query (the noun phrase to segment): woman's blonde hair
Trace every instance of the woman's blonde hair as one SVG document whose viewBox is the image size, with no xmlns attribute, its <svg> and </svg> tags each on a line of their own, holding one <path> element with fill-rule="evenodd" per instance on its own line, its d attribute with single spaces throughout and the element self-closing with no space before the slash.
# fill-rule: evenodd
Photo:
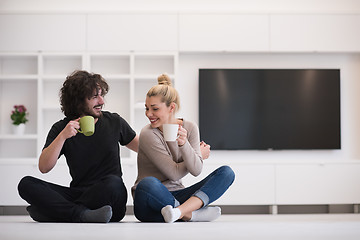
<svg viewBox="0 0 360 240">
<path fill-rule="evenodd" d="M 179 111 L 180 106 L 180 102 L 179 95 L 176 89 L 172 87 L 172 83 L 170 77 L 166 74 L 161 74 L 158 78 L 158 85 L 153 86 L 147 93 L 147 97 L 157 96 L 161 96 L 161 101 L 165 103 L 167 107 L 169 107 L 171 103 L 175 103 L 175 112 Z"/>
</svg>

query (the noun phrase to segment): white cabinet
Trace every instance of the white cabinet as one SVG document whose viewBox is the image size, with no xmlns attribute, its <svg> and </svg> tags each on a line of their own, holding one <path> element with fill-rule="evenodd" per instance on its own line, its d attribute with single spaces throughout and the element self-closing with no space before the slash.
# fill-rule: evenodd
<svg viewBox="0 0 360 240">
<path fill-rule="evenodd" d="M 131 192 L 131 188 L 134 184 L 137 176 L 137 171 L 136 160 L 135 158 L 133 162 L 124 163 L 124 161 L 121 166 L 122 167 L 123 177 L 122 176 L 125 185 L 127 189 L 128 195 L 127 204 L 128 206 L 132 206 L 133 204 L 133 198 Z"/>
<path fill-rule="evenodd" d="M 71 180 L 68 171 L 66 164 L 58 164 L 50 173 L 43 175 L 38 170 L 37 166 L 25 165 L 10 164 L 0 165 L 0 187 L 2 192 L 0 196 L 0 206 L 8 205 L 23 206 L 28 204 L 21 198 L 18 193 L 18 184 L 24 176 L 33 176 L 41 179 L 47 181 L 56 183 L 60 185 L 68 186 Z"/>
<path fill-rule="evenodd" d="M 259 15 L 233 14 L 180 14 L 179 19 L 179 51 L 224 51 L 235 52 L 239 51 L 246 52 L 250 52 L 269 51 L 269 16 L 260 14 Z"/>
<path fill-rule="evenodd" d="M 275 204 L 275 166 L 270 164 L 227 164 L 232 168 L 235 173 L 235 179 L 233 183 L 223 196 L 213 203 L 213 205 L 271 205 Z M 183 184 L 187 187 L 202 180 L 203 179 L 216 169 L 222 165 L 218 164 L 211 164 L 212 159 L 207 160 L 205 160 L 202 173 L 198 177 L 194 177 L 189 174 L 184 178 Z"/>
<path fill-rule="evenodd" d="M 161 13 L 157 14 L 92 14 L 88 15 L 87 33 L 88 45 L 88 51 L 135 51 L 172 51 L 177 50 L 177 41 L 178 37 L 177 26 L 177 14 L 168 14 Z"/>
<path fill-rule="evenodd" d="M 276 204 L 286 204 L 352 204 L 360 202 L 360 178 L 359 174 L 360 170 L 360 163 L 327 163 L 325 164 L 306 164 L 278 165 L 276 168 Z"/>
<path fill-rule="evenodd" d="M 214 51 L 235 52 L 309 52 L 317 51 L 324 52 L 356 52 L 360 51 L 360 15 L 356 14 L 352 15 L 330 14 L 299 14 L 295 15 L 283 14 L 179 14 L 179 51 L 186 52 L 210 52 Z"/>
<path fill-rule="evenodd" d="M 60 15 L 38 14 L 2 14 L 0 17 L 0 51 L 80 51 L 86 49 L 86 15 L 58 14 Z"/>
<path fill-rule="evenodd" d="M 110 52 L 119 51 L 169 51 L 192 52 L 309 52 L 315 51 L 324 52 L 360 52 L 360 14 L 262 14 L 218 13 L 153 13 L 71 14 L 0 14 L 0 51 L 106 51 Z"/>
<path fill-rule="evenodd" d="M 346 204 L 356 204 L 360 203 L 360 163 L 356 161 L 327 163 L 280 163 L 272 162 L 266 163 L 252 163 L 227 163 L 235 171 L 235 181 L 225 194 L 212 205 L 307 205 Z M 204 161 L 204 168 L 202 173 L 197 178 L 189 175 L 185 177 L 183 182 L 185 186 L 189 186 L 203 179 L 214 170 L 222 165 L 210 163 L 215 159 L 209 159 Z"/>
<path fill-rule="evenodd" d="M 303 15 L 285 15 L 271 15 L 270 20 L 270 35 L 271 51 L 290 52 L 310 52 L 314 51 L 331 52 L 360 52 L 360 15 L 336 15 L 332 14 L 326 15 L 313 15 L 309 14 Z"/>
</svg>

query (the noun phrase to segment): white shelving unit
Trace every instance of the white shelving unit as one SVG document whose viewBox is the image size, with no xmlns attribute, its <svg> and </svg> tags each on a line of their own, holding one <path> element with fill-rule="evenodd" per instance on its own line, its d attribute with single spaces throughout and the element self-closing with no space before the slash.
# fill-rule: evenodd
<svg viewBox="0 0 360 240">
<path fill-rule="evenodd" d="M 118 113 L 139 133 L 142 127 L 149 123 L 144 114 L 144 103 L 147 90 L 157 83 L 157 75 L 166 72 L 175 80 L 178 58 L 178 52 L 56 52 L 0 53 L 0 164 L 3 169 L 15 165 L 29 168 L 29 174 L 33 173 L 46 138 L 47 134 L 53 124 L 64 117 L 59 105 L 59 91 L 66 77 L 75 70 L 84 70 L 101 74 L 109 84 L 110 89 L 105 98 L 105 110 Z M 29 113 L 25 134 L 21 136 L 13 134 L 10 116 L 13 106 L 24 104 Z M 136 176 L 136 155 L 125 147 L 121 147 L 121 157 L 123 168 L 127 166 L 131 168 L 131 174 L 124 173 L 124 178 L 128 186 L 132 185 Z M 19 203 L 19 198 L 16 191 L 17 181 L 14 181 L 12 190 L 2 204 Z M 61 174 L 68 175 L 58 170 L 58 176 L 52 176 L 56 180 L 61 179 Z M 66 161 L 59 161 L 59 165 L 64 165 Z M 15 178 L 20 179 L 25 175 L 21 174 Z M 63 179 L 69 179 L 65 175 Z"/>
<path fill-rule="evenodd" d="M 37 157 L 37 147 L 38 133 L 37 122 L 38 118 L 37 114 L 38 108 L 37 96 L 38 90 L 38 54 L 1 54 L 0 57 L 0 162 L 6 159 L 20 159 L 29 158 L 29 162 L 33 162 L 32 160 Z M 12 135 L 12 125 L 10 115 L 14 105 L 18 105 L 23 103 L 27 108 L 29 112 L 35 113 L 28 116 L 29 121 L 26 128 L 25 135 L 21 136 Z"/>
<path fill-rule="evenodd" d="M 53 123 L 64 117 L 61 111 L 59 101 L 59 91 L 66 77 L 75 70 L 82 69 L 101 74 L 109 84 L 110 90 L 106 98 L 105 110 L 118 113 L 124 118 L 139 132 L 147 122 L 144 113 L 144 101 L 147 90 L 156 83 L 157 75 L 166 72 L 175 80 L 178 55 L 176 52 L 146 52 L 142 53 L 126 52 L 113 53 L 103 52 L 90 53 L 78 52 L 39 52 L 37 53 L 0 53 L 0 81 L 1 101 L 0 108 L 1 116 L 0 121 L 1 125 L 0 132 L 0 160 L 11 158 L 22 158 L 37 159 L 43 146 L 47 134 Z M 26 134 L 22 136 L 12 135 L 10 114 L 12 107 L 17 104 L 23 104 L 28 108 L 29 116 L 29 121 L 26 125 Z M 121 158 L 133 158 L 126 148 L 122 148 Z M 35 161 L 29 161 L 32 165 Z"/>
</svg>

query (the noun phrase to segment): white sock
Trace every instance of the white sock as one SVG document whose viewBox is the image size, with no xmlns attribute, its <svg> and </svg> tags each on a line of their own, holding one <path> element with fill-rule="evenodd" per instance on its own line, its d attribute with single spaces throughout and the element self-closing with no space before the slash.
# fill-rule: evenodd
<svg viewBox="0 0 360 240">
<path fill-rule="evenodd" d="M 216 220 L 217 218 L 221 216 L 221 208 L 217 206 L 213 207 L 206 207 L 192 212 L 192 217 L 190 220 L 190 221 L 195 222 L 208 222 Z"/>
<path fill-rule="evenodd" d="M 171 205 L 167 205 L 161 209 L 161 214 L 162 214 L 165 221 L 165 222 L 170 223 L 172 223 L 179 219 L 181 215 L 181 211 L 177 208 L 173 208 Z"/>
</svg>

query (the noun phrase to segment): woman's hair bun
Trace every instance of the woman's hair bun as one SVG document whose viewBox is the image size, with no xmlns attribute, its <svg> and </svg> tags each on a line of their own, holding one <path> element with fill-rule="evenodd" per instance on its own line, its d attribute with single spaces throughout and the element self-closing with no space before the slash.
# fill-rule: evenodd
<svg viewBox="0 0 360 240">
<path fill-rule="evenodd" d="M 158 84 L 161 85 L 165 85 L 172 86 L 171 78 L 165 73 L 163 74 L 161 74 L 158 78 Z"/>
</svg>

